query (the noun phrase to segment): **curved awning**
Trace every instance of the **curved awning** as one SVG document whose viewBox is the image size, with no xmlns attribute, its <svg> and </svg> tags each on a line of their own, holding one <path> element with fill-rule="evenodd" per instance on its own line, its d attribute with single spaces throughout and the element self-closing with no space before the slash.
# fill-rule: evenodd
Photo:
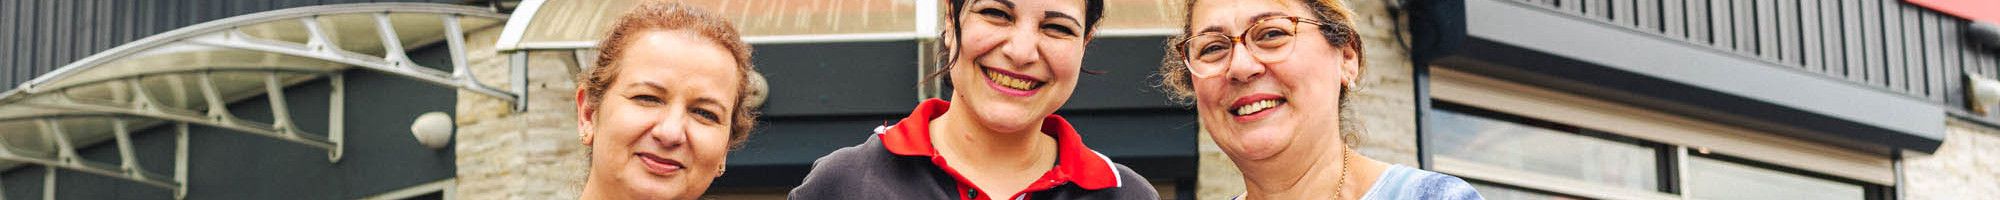
<svg viewBox="0 0 2000 200">
<path fill-rule="evenodd" d="M 910 40 L 936 37 L 940 6 L 938 1 L 909 0 L 676 0 L 682 3 L 706 9 L 733 21 L 747 42 L 754 44 Z M 500 51 L 547 49 L 595 49 L 595 43 L 622 14 L 640 1 L 631 0 L 567 1 L 527 0 L 522 2 L 505 28 L 495 47 Z M 1105 5 L 1116 5 L 1121 9 L 1107 9 L 1099 32 L 1100 36 L 1163 36 L 1178 33 L 1181 12 L 1178 4 L 1162 0 L 1110 0 Z"/>
<path fill-rule="evenodd" d="M 479 7 L 417 3 L 368 3 L 303 7 L 255 13 L 203 23 L 158 34 L 86 57 L 0 94 L 0 168 L 30 165 L 97 174 L 175 190 L 177 195 L 185 194 L 187 126 L 208 126 L 327 150 L 330 162 L 338 161 L 343 147 L 344 80 L 342 72 L 356 68 L 512 101 L 520 98 L 520 87 L 505 91 L 474 78 L 466 63 L 465 31 L 499 26 L 508 16 Z M 327 130 L 304 130 L 291 121 L 292 106 L 286 104 L 285 90 L 291 85 L 323 79 L 332 85 L 326 107 L 329 118 Z M 170 124 L 179 135 L 174 171 L 171 176 L 139 168 L 131 132 Z M 254 121 L 236 117 L 226 106 L 232 102 L 259 97 L 269 99 L 272 121 Z M 423 66 L 411 60 L 405 51 L 441 43 L 448 49 L 451 66 Z M 76 153 L 78 148 L 109 141 L 118 147 L 120 161 L 85 160 Z"/>
<path fill-rule="evenodd" d="M 922 8 L 935 8 L 936 1 L 887 0 L 801 1 L 779 0 L 681 0 L 677 2 L 705 9 L 731 20 L 749 43 L 762 43 L 831 40 L 912 40 L 936 32 L 920 24 L 935 24 L 932 17 L 924 17 Z M 526 0 L 514 13 L 514 20 L 508 22 L 495 47 L 500 51 L 547 49 L 595 49 L 595 43 L 621 15 L 641 1 L 633 0 L 569 1 Z"/>
</svg>

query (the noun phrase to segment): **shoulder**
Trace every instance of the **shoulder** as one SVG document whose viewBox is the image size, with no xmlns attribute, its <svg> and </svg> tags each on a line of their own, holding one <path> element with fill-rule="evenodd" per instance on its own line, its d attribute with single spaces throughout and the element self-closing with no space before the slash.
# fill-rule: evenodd
<svg viewBox="0 0 2000 200">
<path fill-rule="evenodd" d="M 882 145 L 878 134 L 871 136 L 862 143 L 854 146 L 844 147 L 836 150 L 815 160 L 813 164 L 813 171 L 816 172 L 824 170 L 859 170 L 854 167 L 862 167 L 870 165 L 886 165 L 889 160 L 893 160 L 896 156 L 888 152 Z"/>
<path fill-rule="evenodd" d="M 1469 183 L 1460 178 L 1453 176 L 1435 172 L 1412 168 L 1404 167 L 1402 168 L 1412 171 L 1407 180 L 1409 189 L 1416 189 L 1419 199 L 1446 199 L 1451 200 L 1474 199 L 1483 199 Z"/>
<path fill-rule="evenodd" d="M 1042 194 L 1047 196 L 1034 197 L 1031 199 L 1086 199 L 1147 200 L 1160 199 L 1159 194 L 1153 186 L 1143 177 L 1123 165 L 1113 163 L 1118 175 L 1119 182 L 1117 186 L 1093 190 L 1088 189 L 1076 184 L 1066 185 L 1059 189 Z"/>
<path fill-rule="evenodd" d="M 873 199 L 890 198 L 894 195 L 909 193 L 911 188 L 927 188 L 922 184 L 925 170 L 917 169 L 903 169 L 910 167 L 900 162 L 899 158 L 885 150 L 878 139 L 872 136 L 867 142 L 854 146 L 841 148 L 816 160 L 811 169 L 799 186 L 792 189 L 789 195 L 794 199 Z"/>
<path fill-rule="evenodd" d="M 1123 164 L 1112 163 L 1118 172 L 1120 181 L 1119 187 L 1111 189 L 1117 198 L 1113 199 L 1159 199 L 1157 190 L 1148 182 L 1146 178 L 1142 176 Z"/>
</svg>

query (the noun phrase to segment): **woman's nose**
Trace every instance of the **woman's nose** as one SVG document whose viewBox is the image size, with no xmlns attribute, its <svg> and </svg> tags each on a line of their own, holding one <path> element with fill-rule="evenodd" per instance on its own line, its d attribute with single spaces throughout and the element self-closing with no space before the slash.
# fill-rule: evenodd
<svg viewBox="0 0 2000 200">
<path fill-rule="evenodd" d="M 686 114 L 672 114 L 657 122 L 647 133 L 646 137 L 648 137 L 659 144 L 662 148 L 669 149 L 677 148 L 687 143 L 687 135 L 686 125 L 688 122 Z"/>
<path fill-rule="evenodd" d="M 1002 41 L 1003 43 L 999 50 L 1007 58 L 1011 65 L 1016 67 L 1031 66 L 1041 61 L 1037 46 L 1039 39 L 1037 34 L 1033 28 L 1020 28 L 1021 30 L 1015 31 Z"/>
<path fill-rule="evenodd" d="M 1230 49 L 1229 61 L 1225 63 L 1226 73 L 1232 81 L 1239 82 L 1248 82 L 1253 80 L 1262 74 L 1267 69 L 1264 63 L 1255 58 L 1251 51 L 1247 49 L 1247 45 L 1233 44 L 1238 46 Z"/>
</svg>

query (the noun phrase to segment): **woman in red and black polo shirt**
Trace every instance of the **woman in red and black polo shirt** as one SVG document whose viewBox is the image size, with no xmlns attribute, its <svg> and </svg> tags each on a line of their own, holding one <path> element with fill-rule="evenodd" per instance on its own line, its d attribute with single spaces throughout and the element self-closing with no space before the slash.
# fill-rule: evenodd
<svg viewBox="0 0 2000 200">
<path fill-rule="evenodd" d="M 792 199 L 1157 199 L 1157 192 L 1136 173 L 1087 148 L 1067 121 L 1052 113 L 1069 99 L 1077 84 L 1084 51 L 1104 8 L 1101 0 L 948 0 L 950 8 L 941 41 L 943 74 L 931 74 L 931 80 L 944 76 L 955 88 L 950 97 L 956 102 L 933 99 L 924 101 L 910 115 L 893 126 L 878 128 L 877 134 L 858 146 L 843 148 L 817 160 L 802 185 L 790 191 Z"/>
</svg>

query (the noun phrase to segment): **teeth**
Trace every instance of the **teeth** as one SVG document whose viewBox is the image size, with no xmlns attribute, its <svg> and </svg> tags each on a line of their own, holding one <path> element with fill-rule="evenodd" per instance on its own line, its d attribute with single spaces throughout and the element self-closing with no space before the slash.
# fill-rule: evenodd
<svg viewBox="0 0 2000 200">
<path fill-rule="evenodd" d="M 990 79 L 1003 86 L 1014 89 L 1027 90 L 1036 88 L 1040 83 L 1038 82 L 1015 78 L 1013 77 L 1004 75 L 997 72 L 988 71 L 986 74 Z"/>
<path fill-rule="evenodd" d="M 1277 99 L 1271 99 L 1269 100 L 1263 100 L 1259 101 L 1240 107 L 1235 110 L 1235 115 L 1248 115 L 1274 107 L 1280 103 Z"/>
</svg>

